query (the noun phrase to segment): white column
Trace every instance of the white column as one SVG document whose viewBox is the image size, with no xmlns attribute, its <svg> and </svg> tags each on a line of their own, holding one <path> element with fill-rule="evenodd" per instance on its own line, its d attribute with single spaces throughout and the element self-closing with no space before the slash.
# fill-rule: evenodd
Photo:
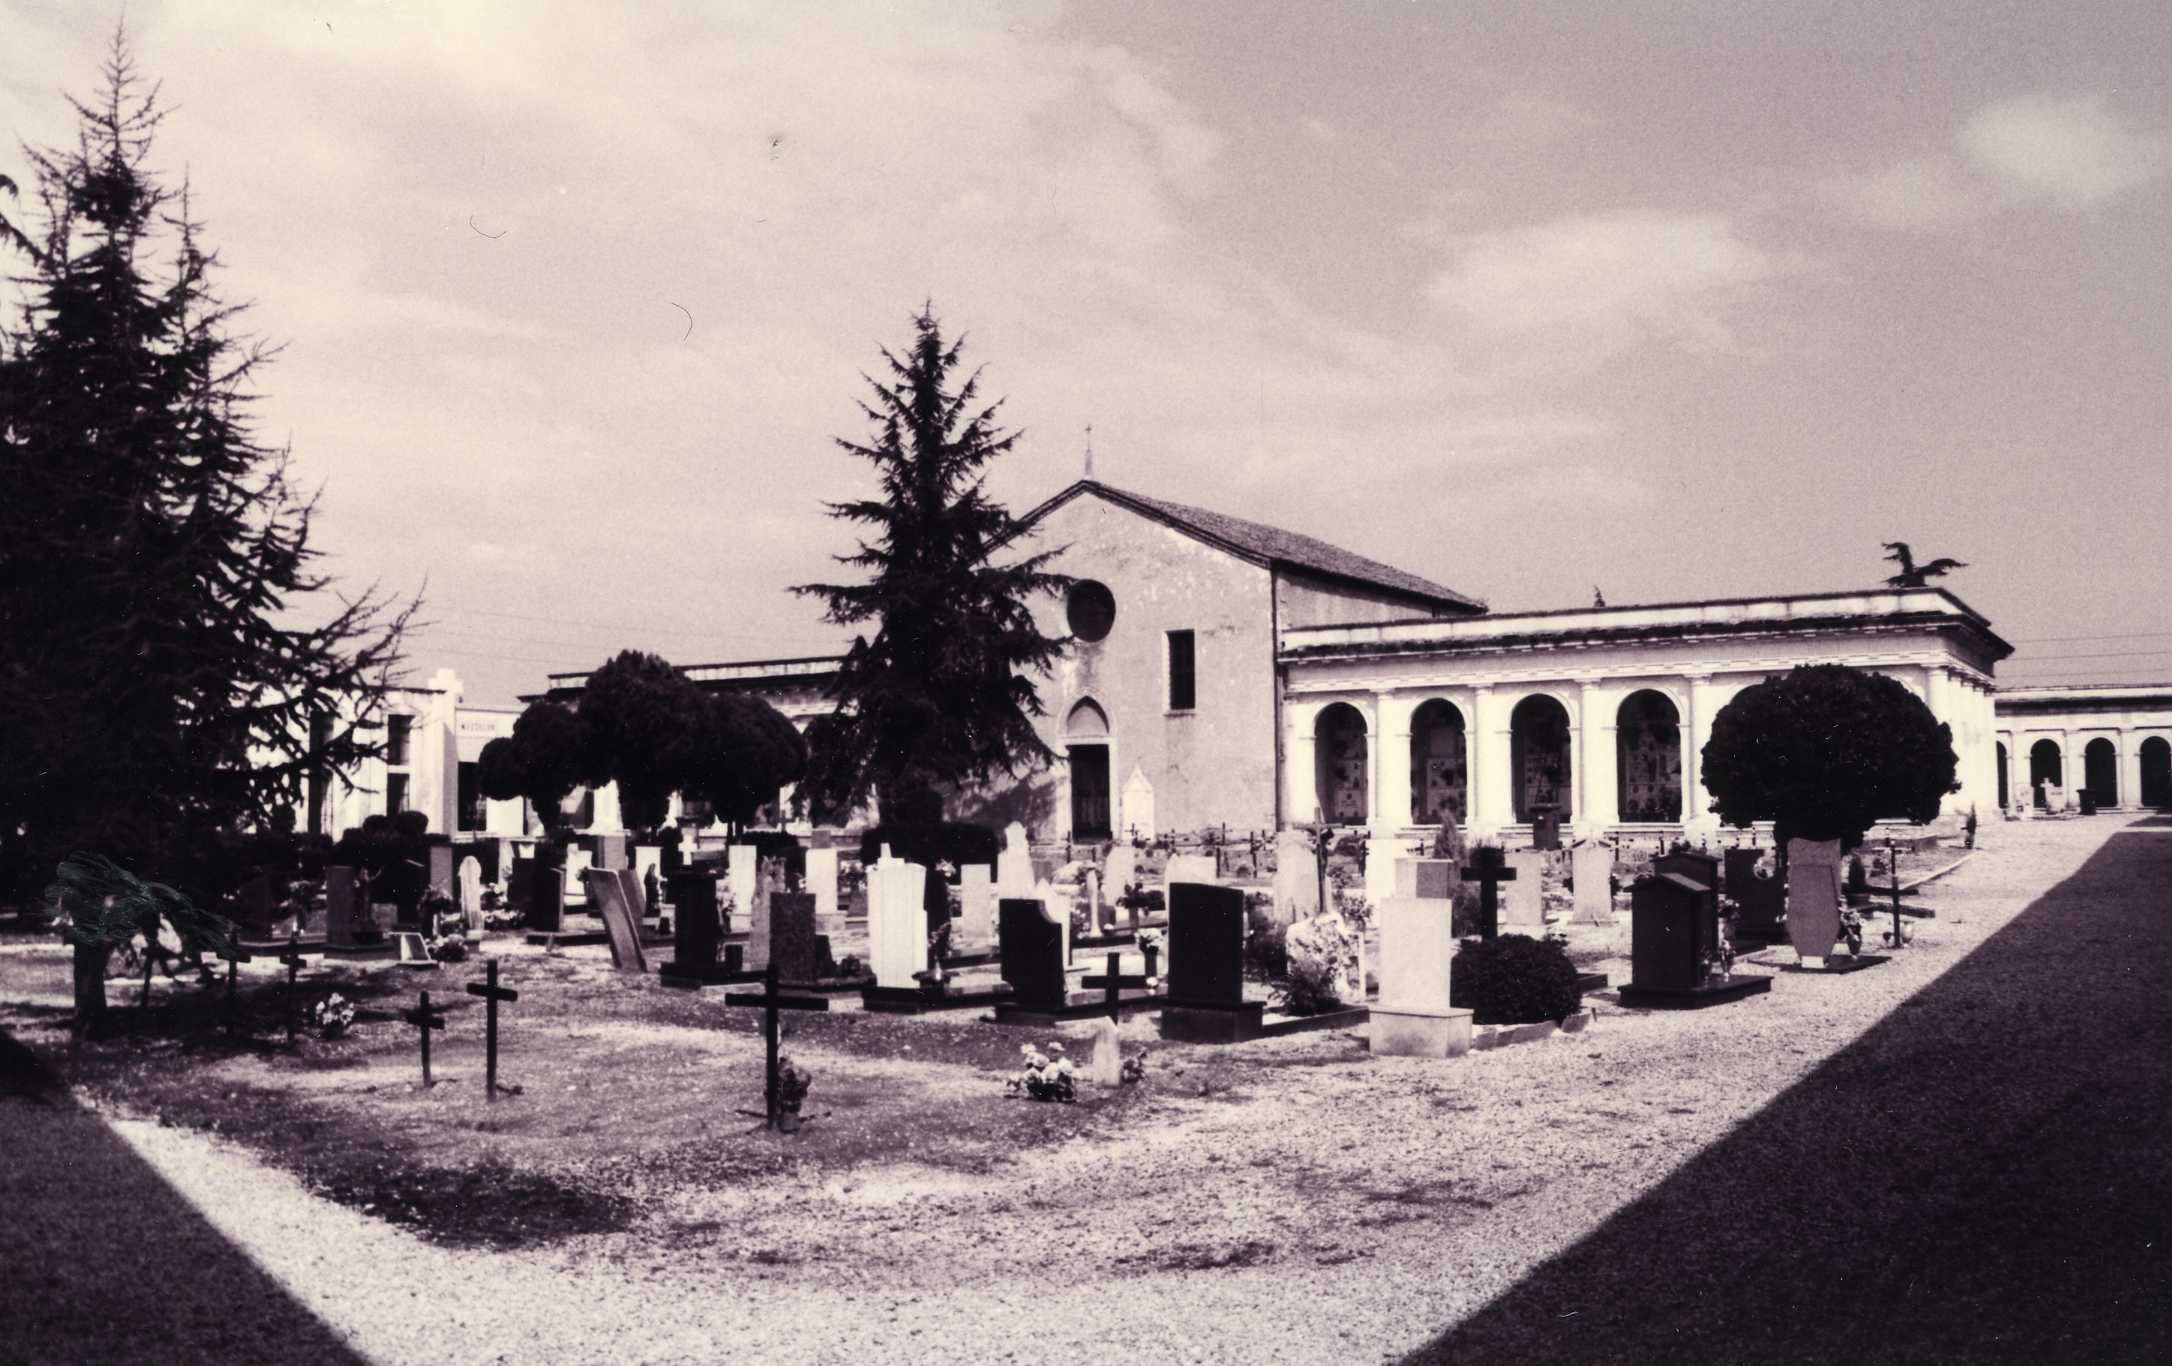
<svg viewBox="0 0 2172 1366">
<path fill-rule="evenodd" d="M 1688 714 L 1684 719 L 1683 731 L 1686 745 L 1683 766 L 1683 821 L 1685 832 L 1717 834 L 1720 821 L 1710 810 L 1711 798 L 1703 786 L 1701 766 L 1703 749 L 1710 739 L 1714 717 L 1723 703 L 1707 675 L 1693 675 L 1688 678 Z"/>
<path fill-rule="evenodd" d="M 1576 814 L 1576 832 L 1579 839 L 1594 839 L 1619 821 L 1619 789 L 1616 758 L 1618 706 L 1615 690 L 1603 689 L 1594 681 L 1585 681 L 1579 686 L 1579 719 L 1582 741 L 1576 760 L 1579 772 L 1579 799 Z"/>
<path fill-rule="evenodd" d="M 2141 801 L 2141 768 L 2139 744 L 2128 727 L 2121 727 L 2118 733 L 2119 767 L 2119 781 L 2118 804 L 2125 809 L 2139 808 Z"/>
<path fill-rule="evenodd" d="M 2078 808 L 2078 789 L 2085 771 L 2074 743 L 2074 737 L 2070 731 L 2063 729 L 2058 732 L 2061 758 L 2061 785 L 2066 809 Z"/>
<path fill-rule="evenodd" d="M 1412 824 L 1411 745 L 1411 724 L 1415 703 L 1383 691 L 1375 697 L 1374 714 L 1378 723 L 1374 767 L 1376 780 L 1371 827 L 1375 832 L 1390 833 Z"/>
<path fill-rule="evenodd" d="M 1366 722 L 1367 762 L 1366 823 L 1369 829 L 1379 830 L 1384 819 L 1382 799 L 1382 753 L 1384 737 L 1379 708 L 1375 700 L 1358 706 Z"/>
<path fill-rule="evenodd" d="M 1288 824 L 1304 824 L 1314 820 L 1318 805 L 1314 727 L 1320 707 L 1313 703 L 1293 704 L 1285 706 L 1286 798 L 1284 816 Z"/>
<path fill-rule="evenodd" d="M 1470 770 L 1474 838 L 1489 838 L 1513 821 L 1512 785 L 1513 777 L 1509 770 L 1512 753 L 1508 731 L 1510 711 L 1504 700 L 1490 687 L 1475 688 L 1471 730 L 1473 754 Z"/>
</svg>

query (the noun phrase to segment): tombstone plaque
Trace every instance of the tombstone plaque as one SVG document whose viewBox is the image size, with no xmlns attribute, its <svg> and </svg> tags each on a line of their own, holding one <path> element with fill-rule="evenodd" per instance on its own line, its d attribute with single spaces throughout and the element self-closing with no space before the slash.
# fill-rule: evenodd
<svg viewBox="0 0 2172 1366">
<path fill-rule="evenodd" d="M 1638 880 L 1632 887 L 1632 981 L 1641 991 L 1688 991 L 1702 984 L 1705 977 L 1705 932 L 1701 921 L 1707 913 L 1706 888 L 1679 873 L 1665 873 Z"/>
<path fill-rule="evenodd" d="M 1012 987 L 1011 1004 L 1024 1011 L 1054 1013 L 1062 1011 L 1068 1003 L 1064 926 L 1046 902 L 1037 898 L 1002 898 L 999 903 L 999 951 L 1002 979 Z"/>
<path fill-rule="evenodd" d="M 834 847 L 821 846 L 808 849 L 806 856 L 804 886 L 814 896 L 817 921 L 826 931 L 839 919 L 838 887 L 839 883 L 839 854 Z"/>
<path fill-rule="evenodd" d="M 480 933 L 484 927 L 481 901 L 482 873 L 479 862 L 471 855 L 460 860 L 456 875 L 459 908 L 465 926 L 471 933 Z"/>
<path fill-rule="evenodd" d="M 961 942 L 976 945 L 986 945 L 996 940 L 995 910 L 996 898 L 991 865 L 967 864 L 960 868 L 960 899 L 961 921 L 957 932 Z"/>
<path fill-rule="evenodd" d="M 1276 870 L 1274 882 L 1274 915 L 1279 923 L 1286 925 L 1309 920 L 1320 911 L 1320 871 L 1312 834 L 1306 830 L 1290 829 L 1276 834 Z"/>
<path fill-rule="evenodd" d="M 591 906 L 604 921 L 614 966 L 618 971 L 646 973 L 647 965 L 639 933 L 639 918 L 627 900 L 626 885 L 618 871 L 590 867 L 583 871 L 584 888 Z"/>
<path fill-rule="evenodd" d="M 1450 1007 L 1451 965 L 1455 950 L 1450 899 L 1392 896 L 1382 903 L 1378 917 L 1380 933 L 1380 999 L 1371 1012 L 1371 1050 L 1375 1055 L 1443 1057 L 1465 1054 L 1470 1046 L 1472 1012 Z"/>
<path fill-rule="evenodd" d="M 1261 1032 L 1264 1002 L 1247 1002 L 1244 995 L 1243 956 L 1246 921 L 1244 892 L 1237 888 L 1178 882 L 1170 887 L 1170 925 L 1165 1007 L 1159 1024 L 1163 1037 L 1195 1042 L 1228 1043 L 1255 1037 Z"/>
</svg>

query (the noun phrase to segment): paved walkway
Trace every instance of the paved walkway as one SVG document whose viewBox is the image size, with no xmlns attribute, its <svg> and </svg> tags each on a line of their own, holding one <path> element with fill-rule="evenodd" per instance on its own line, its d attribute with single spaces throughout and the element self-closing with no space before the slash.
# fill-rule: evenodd
<svg viewBox="0 0 2172 1366">
<path fill-rule="evenodd" d="M 1409 1360 L 1464 1363 L 1500 1361 L 2159 1362 L 2172 1359 L 2172 1009 L 2172 819 L 2151 818 L 2112 834 L 2085 864 L 1935 982 L 1665 1182 Z"/>
</svg>

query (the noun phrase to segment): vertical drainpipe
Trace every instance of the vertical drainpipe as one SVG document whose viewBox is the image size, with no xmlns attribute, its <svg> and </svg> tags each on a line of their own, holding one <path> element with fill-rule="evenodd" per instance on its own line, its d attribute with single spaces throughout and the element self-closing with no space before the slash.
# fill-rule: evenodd
<svg viewBox="0 0 2172 1366">
<path fill-rule="evenodd" d="M 1280 576 L 1278 567 L 1270 562 L 1270 662 L 1272 685 L 1272 745 L 1273 829 L 1279 831 L 1283 826 L 1286 777 L 1285 768 L 1286 760 L 1283 718 L 1283 705 L 1286 677 L 1284 667 L 1279 655 L 1279 596 Z"/>
</svg>

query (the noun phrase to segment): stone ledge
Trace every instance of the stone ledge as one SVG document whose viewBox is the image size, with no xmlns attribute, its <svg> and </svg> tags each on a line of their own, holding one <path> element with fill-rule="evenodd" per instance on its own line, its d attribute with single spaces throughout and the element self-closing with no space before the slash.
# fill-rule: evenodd
<svg viewBox="0 0 2172 1366">
<path fill-rule="evenodd" d="M 1546 1021 L 1514 1025 L 1496 1025 L 1480 1026 L 1474 1031 L 1470 1046 L 1474 1051 L 1493 1049 L 1551 1038 L 1558 1034 L 1574 1034 L 1584 1031 L 1596 1018 L 1596 1010 L 1587 1007 L 1564 1017 L 1560 1022 Z"/>
</svg>

